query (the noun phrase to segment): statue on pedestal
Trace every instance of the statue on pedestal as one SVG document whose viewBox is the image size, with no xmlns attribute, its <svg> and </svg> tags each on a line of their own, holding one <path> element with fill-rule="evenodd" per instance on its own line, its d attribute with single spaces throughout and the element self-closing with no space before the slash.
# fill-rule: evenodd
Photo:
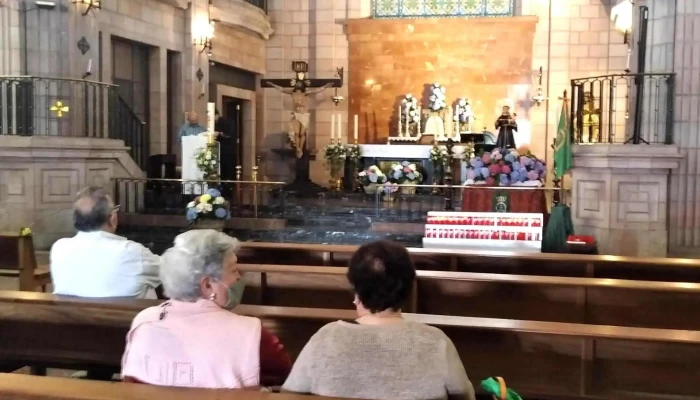
<svg viewBox="0 0 700 400">
<path fill-rule="evenodd" d="M 513 131 L 517 131 L 517 124 L 515 120 L 516 114 L 510 114 L 510 107 L 506 104 L 502 109 L 502 113 L 495 122 L 495 127 L 498 131 L 496 146 L 498 148 L 516 148 Z"/>
</svg>

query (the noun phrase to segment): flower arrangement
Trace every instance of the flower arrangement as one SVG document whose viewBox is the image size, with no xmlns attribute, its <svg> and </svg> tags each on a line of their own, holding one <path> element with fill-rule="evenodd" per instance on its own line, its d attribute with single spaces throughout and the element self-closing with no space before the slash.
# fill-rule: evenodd
<svg viewBox="0 0 700 400">
<path fill-rule="evenodd" d="M 381 186 L 378 190 L 379 193 L 387 194 L 391 194 L 396 193 L 399 189 L 399 188 L 398 184 L 389 182 L 386 182 L 385 184 Z"/>
<path fill-rule="evenodd" d="M 436 144 L 434 144 L 430 151 L 429 158 L 434 165 L 442 165 L 448 157 L 448 153 L 446 149 L 440 147 Z"/>
<path fill-rule="evenodd" d="M 469 100 L 465 98 L 460 98 L 457 103 L 456 108 L 455 106 L 456 111 L 454 117 L 453 116 L 454 121 L 458 121 L 460 123 L 467 123 L 474 119 L 474 115 Z"/>
<path fill-rule="evenodd" d="M 545 162 L 539 159 L 529 152 L 521 154 L 516 150 L 512 149 L 500 149 L 496 148 L 491 152 L 486 152 L 479 156 L 470 159 L 467 171 L 467 178 L 466 185 L 475 184 L 481 184 L 503 186 L 524 186 L 541 187 L 546 176 L 546 166 Z"/>
<path fill-rule="evenodd" d="M 358 173 L 358 180 L 362 186 L 368 186 L 372 184 L 383 184 L 387 182 L 387 176 L 383 173 L 379 167 L 373 165 L 368 168 Z"/>
<path fill-rule="evenodd" d="M 419 112 L 418 102 L 416 98 L 411 94 L 407 94 L 402 100 L 401 113 L 400 117 L 402 124 L 412 124 L 419 123 L 421 118 Z"/>
<path fill-rule="evenodd" d="M 446 89 L 438 83 L 434 83 L 432 86 L 429 99 L 429 107 L 431 111 L 437 112 L 441 111 L 447 107 L 446 98 Z"/>
<path fill-rule="evenodd" d="M 213 180 L 218 179 L 218 166 L 219 168 L 218 152 L 214 148 L 207 146 L 196 149 L 195 155 L 195 159 L 197 167 L 203 174 L 203 178 L 206 180 Z"/>
<path fill-rule="evenodd" d="M 345 149 L 346 155 L 346 159 L 352 162 L 358 162 L 361 158 L 362 156 L 360 147 L 356 144 L 351 144 L 353 145 L 347 145 Z"/>
<path fill-rule="evenodd" d="M 211 188 L 206 191 L 206 193 L 197 197 L 191 202 L 187 204 L 186 213 L 187 221 L 194 222 L 199 219 L 212 219 L 227 220 L 231 218 L 230 207 L 229 202 L 224 199 L 218 190 Z"/>
<path fill-rule="evenodd" d="M 389 174 L 389 178 L 390 182 L 394 183 L 403 184 L 417 184 L 421 182 L 423 178 L 422 174 L 417 170 L 416 164 L 405 161 L 404 162 L 391 165 L 393 166 Z"/>
<path fill-rule="evenodd" d="M 339 163 L 344 161 L 346 157 L 346 150 L 344 146 L 340 143 L 336 144 L 332 143 L 325 147 L 324 156 L 328 163 Z"/>
</svg>

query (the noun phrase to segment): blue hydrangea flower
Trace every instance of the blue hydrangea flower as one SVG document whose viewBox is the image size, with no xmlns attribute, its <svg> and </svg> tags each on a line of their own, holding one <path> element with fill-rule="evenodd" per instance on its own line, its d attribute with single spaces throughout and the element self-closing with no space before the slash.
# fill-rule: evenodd
<svg viewBox="0 0 700 400">
<path fill-rule="evenodd" d="M 474 174 L 475 179 L 476 178 L 480 178 L 481 176 L 481 170 L 476 168 L 472 170 Z"/>
<path fill-rule="evenodd" d="M 378 177 L 378 175 L 374 173 L 371 173 L 368 175 L 370 182 L 375 183 L 377 183 Z"/>
<path fill-rule="evenodd" d="M 512 173 L 511 171 L 510 177 L 511 181 L 515 182 L 519 182 L 520 180 L 520 175 L 517 171 L 513 171 Z"/>
<path fill-rule="evenodd" d="M 483 176 L 485 178 L 490 176 L 490 172 L 488 168 L 484 167 L 480 168 L 481 176 Z"/>
<path fill-rule="evenodd" d="M 208 194 L 214 198 L 222 196 L 221 195 L 221 193 L 217 189 L 211 188 L 207 190 L 206 194 Z"/>
<path fill-rule="evenodd" d="M 521 163 L 518 161 L 514 161 L 511 166 L 511 169 L 514 171 L 518 171 L 523 168 L 522 167 Z"/>
<path fill-rule="evenodd" d="M 407 178 L 410 180 L 414 180 L 415 178 L 414 172 L 413 174 L 412 172 L 407 174 Z"/>
<path fill-rule="evenodd" d="M 478 169 L 485 167 L 483 161 L 479 158 L 475 158 L 477 157 L 473 158 L 472 159 L 470 163 L 473 168 Z"/>
<path fill-rule="evenodd" d="M 511 154 L 506 154 L 504 158 L 505 161 L 510 163 L 514 162 L 515 157 Z"/>
<path fill-rule="evenodd" d="M 214 213 L 217 218 L 222 219 L 226 218 L 227 214 L 227 210 L 223 208 L 217 208 Z"/>
<path fill-rule="evenodd" d="M 394 174 L 394 178 L 396 179 L 400 179 L 401 177 L 401 171 L 395 171 Z"/>
<path fill-rule="evenodd" d="M 505 174 L 500 174 L 500 184 L 504 186 L 506 186 L 510 184 L 510 182 L 508 176 Z"/>
<path fill-rule="evenodd" d="M 193 208 L 191 208 L 187 210 L 186 217 L 188 221 L 192 221 L 196 220 L 198 215 L 195 209 Z"/>
</svg>

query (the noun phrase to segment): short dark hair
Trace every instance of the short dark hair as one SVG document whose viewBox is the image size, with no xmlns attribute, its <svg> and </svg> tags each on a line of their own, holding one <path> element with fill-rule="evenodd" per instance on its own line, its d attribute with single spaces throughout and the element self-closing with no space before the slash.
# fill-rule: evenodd
<svg viewBox="0 0 700 400">
<path fill-rule="evenodd" d="M 108 221 L 113 209 L 107 191 L 101 187 L 92 186 L 84 189 L 79 192 L 74 207 L 73 217 L 75 229 L 82 232 L 90 232 L 100 230 Z"/>
<path fill-rule="evenodd" d="M 399 311 L 412 292 L 416 274 L 414 265 L 405 247 L 395 242 L 381 240 L 361 246 L 354 254 L 350 260 L 347 277 L 355 292 L 364 307 L 374 313 L 380 312 L 389 309 Z"/>
</svg>

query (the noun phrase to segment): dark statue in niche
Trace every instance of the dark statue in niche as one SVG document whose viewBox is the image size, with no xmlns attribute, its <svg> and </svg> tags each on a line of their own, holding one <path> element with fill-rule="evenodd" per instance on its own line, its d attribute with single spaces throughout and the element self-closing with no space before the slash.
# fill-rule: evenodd
<svg viewBox="0 0 700 400">
<path fill-rule="evenodd" d="M 498 135 L 496 145 L 497 148 L 516 148 L 513 131 L 517 131 L 517 124 L 515 120 L 516 114 L 510 114 L 510 106 L 503 106 L 502 113 L 495 122 L 495 127 L 498 131 Z"/>
</svg>

